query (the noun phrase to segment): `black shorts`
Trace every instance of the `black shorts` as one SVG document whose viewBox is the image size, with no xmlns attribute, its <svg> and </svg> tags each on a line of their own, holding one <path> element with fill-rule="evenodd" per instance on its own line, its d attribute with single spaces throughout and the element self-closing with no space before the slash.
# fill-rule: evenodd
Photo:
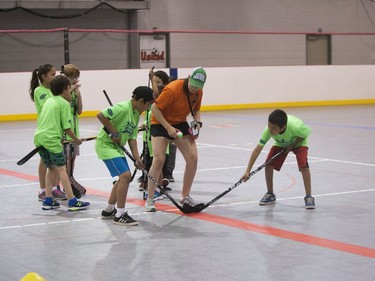
<svg viewBox="0 0 375 281">
<path fill-rule="evenodd" d="M 160 137 L 158 136 L 164 137 L 170 140 L 174 140 L 168 134 L 167 130 L 165 129 L 163 125 L 159 124 L 152 124 L 151 127 L 150 131 L 152 136 L 155 137 Z M 172 126 L 182 132 L 184 136 L 189 134 L 189 124 L 186 122 L 178 124 Z"/>
</svg>

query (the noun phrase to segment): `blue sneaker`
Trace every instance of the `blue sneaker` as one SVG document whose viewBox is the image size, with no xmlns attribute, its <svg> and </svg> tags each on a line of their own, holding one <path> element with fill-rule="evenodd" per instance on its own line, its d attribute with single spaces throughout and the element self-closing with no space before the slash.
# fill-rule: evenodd
<svg viewBox="0 0 375 281">
<path fill-rule="evenodd" d="M 314 197 L 310 196 L 306 196 L 304 199 L 305 203 L 305 209 L 315 209 L 315 206 Z"/>
<path fill-rule="evenodd" d="M 75 211 L 87 209 L 90 205 L 90 204 L 91 203 L 87 202 L 80 201 L 76 199 L 77 200 L 73 203 L 70 202 L 70 199 L 68 205 L 68 210 L 71 211 Z"/>
<path fill-rule="evenodd" d="M 164 195 L 159 192 L 160 191 L 155 190 L 154 197 L 154 201 L 161 200 L 163 200 L 165 198 Z M 147 191 L 144 191 L 143 198 L 145 200 L 149 199 L 148 198 L 148 194 Z"/>
<path fill-rule="evenodd" d="M 43 201 L 42 208 L 44 210 L 48 210 L 60 208 L 60 204 L 55 200 L 49 201 L 51 200 L 47 200 L 47 198 Z"/>
<path fill-rule="evenodd" d="M 260 205 L 266 205 L 275 204 L 276 202 L 276 198 L 275 194 L 267 192 L 260 201 L 259 204 Z"/>
</svg>

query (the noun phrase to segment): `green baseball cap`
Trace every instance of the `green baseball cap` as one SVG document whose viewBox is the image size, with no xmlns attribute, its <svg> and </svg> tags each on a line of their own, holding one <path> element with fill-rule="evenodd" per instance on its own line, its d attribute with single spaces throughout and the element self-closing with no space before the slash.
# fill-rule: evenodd
<svg viewBox="0 0 375 281">
<path fill-rule="evenodd" d="M 197 88 L 202 89 L 203 89 L 204 83 L 206 82 L 206 78 L 207 76 L 205 71 L 202 67 L 198 67 L 194 69 L 193 70 L 190 76 L 189 81 L 190 85 Z"/>
</svg>

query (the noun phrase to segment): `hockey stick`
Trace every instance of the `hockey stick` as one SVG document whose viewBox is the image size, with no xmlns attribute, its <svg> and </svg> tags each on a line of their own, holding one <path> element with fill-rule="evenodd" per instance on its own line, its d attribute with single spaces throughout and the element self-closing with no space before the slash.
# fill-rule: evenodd
<svg viewBox="0 0 375 281">
<path fill-rule="evenodd" d="M 150 120 L 149 119 L 149 114 L 150 110 L 149 107 L 146 111 L 145 116 L 146 116 L 145 135 L 145 141 L 143 141 L 143 148 L 142 153 L 144 162 L 143 160 L 143 163 L 146 168 L 147 161 L 150 162 L 151 158 L 150 160 L 151 157 L 149 153 L 149 149 L 148 145 L 149 139 L 150 138 L 152 137 L 149 135 L 149 125 Z M 144 191 L 147 189 L 147 175 L 146 173 L 142 171 L 141 185 Z M 148 81 L 148 87 L 150 87 L 151 81 L 152 79 L 150 74 L 149 72 Z M 151 70 L 152 72 L 154 69 L 154 65 Z"/>
<path fill-rule="evenodd" d="M 41 150 L 42 150 L 43 147 L 37 147 L 35 148 L 24 157 L 16 163 L 18 164 L 16 165 L 23 165 L 25 163 L 37 153 Z"/>
<path fill-rule="evenodd" d="M 242 183 L 243 183 L 243 180 L 241 179 L 226 190 L 210 201 L 208 203 L 204 204 L 199 204 L 195 206 L 191 206 L 186 204 L 188 206 L 184 207 L 188 210 L 186 211 L 195 212 L 200 212 L 208 207 L 238 186 Z M 268 161 L 267 161 L 256 169 L 251 172 L 249 176 L 249 178 L 251 177 L 258 172 L 275 159 L 285 152 L 285 149 L 272 156 Z"/>
<path fill-rule="evenodd" d="M 149 175 L 147 171 L 143 169 L 142 172 L 160 189 L 162 193 L 166 195 L 169 200 L 182 212 L 185 213 L 191 213 L 191 211 L 187 208 L 183 207 L 188 204 L 185 204 L 181 207 L 173 198 L 165 189 L 165 188 L 158 183 L 155 178 L 154 178 L 150 175 Z M 125 147 L 121 146 L 120 147 L 129 158 L 135 163 L 137 163 L 136 162 L 135 158 L 131 155 L 131 153 L 126 150 Z"/>
<path fill-rule="evenodd" d="M 104 89 L 103 92 L 107 100 L 110 105 L 110 106 L 114 106 L 113 105 L 108 95 Z"/>
<path fill-rule="evenodd" d="M 17 165 L 22 165 L 32 158 L 35 154 L 42 150 L 44 148 L 41 146 L 35 148 L 20 160 L 17 163 Z M 92 137 L 83 138 L 80 140 L 85 141 L 89 141 L 97 138 L 94 136 Z M 72 142 L 70 141 L 65 141 L 62 143 L 66 144 Z"/>
</svg>

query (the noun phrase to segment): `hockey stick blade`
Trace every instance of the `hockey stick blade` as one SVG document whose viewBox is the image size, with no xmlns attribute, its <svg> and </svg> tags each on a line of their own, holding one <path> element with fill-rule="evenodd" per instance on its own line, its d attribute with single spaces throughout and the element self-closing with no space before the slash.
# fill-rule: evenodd
<svg viewBox="0 0 375 281">
<path fill-rule="evenodd" d="M 41 150 L 42 150 L 43 147 L 37 147 L 35 148 L 29 153 L 27 155 L 17 162 L 17 165 L 22 165 L 28 161 L 30 159 L 37 153 Z"/>
<path fill-rule="evenodd" d="M 29 160 L 37 153 L 42 150 L 43 147 L 42 146 L 34 148 L 30 153 L 27 154 L 27 155 L 17 162 L 17 165 L 22 165 L 26 163 Z M 89 141 L 97 138 L 94 136 L 92 137 L 83 138 L 82 141 Z M 71 143 L 71 141 L 64 141 L 64 144 Z"/>
<path fill-rule="evenodd" d="M 192 206 L 186 203 L 184 203 L 182 207 L 184 213 L 198 213 L 202 211 L 202 210 L 206 208 L 206 205 L 204 203 L 200 203 L 194 206 Z"/>
</svg>

